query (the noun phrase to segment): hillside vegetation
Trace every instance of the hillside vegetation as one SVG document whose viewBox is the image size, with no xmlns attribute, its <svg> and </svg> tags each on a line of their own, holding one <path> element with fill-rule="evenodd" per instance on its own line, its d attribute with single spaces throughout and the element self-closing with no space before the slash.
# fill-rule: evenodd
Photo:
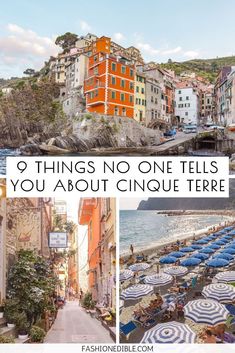
<svg viewBox="0 0 235 353">
<path fill-rule="evenodd" d="M 227 57 L 216 58 L 208 59 L 198 59 L 190 60 L 182 62 L 174 62 L 169 59 L 168 63 L 164 63 L 160 64 L 161 67 L 175 71 L 176 75 L 179 75 L 185 72 L 187 73 L 194 72 L 200 76 L 208 80 L 209 82 L 214 83 L 217 76 L 221 68 L 225 66 L 235 66 L 235 56 L 229 56 Z"/>
</svg>

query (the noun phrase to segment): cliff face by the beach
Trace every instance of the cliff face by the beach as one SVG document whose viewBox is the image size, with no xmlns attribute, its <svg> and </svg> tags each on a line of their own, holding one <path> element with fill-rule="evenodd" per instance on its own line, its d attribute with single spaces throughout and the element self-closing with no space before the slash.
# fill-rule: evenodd
<svg viewBox="0 0 235 353">
<path fill-rule="evenodd" d="M 235 180 L 230 180 L 230 198 L 148 198 L 148 200 L 143 200 L 139 203 L 138 210 L 221 210 L 226 209 L 235 211 Z"/>
</svg>

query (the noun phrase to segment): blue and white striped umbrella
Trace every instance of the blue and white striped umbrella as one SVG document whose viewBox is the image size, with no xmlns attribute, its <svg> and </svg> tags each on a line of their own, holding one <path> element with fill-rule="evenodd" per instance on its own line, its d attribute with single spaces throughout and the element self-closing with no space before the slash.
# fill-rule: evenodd
<svg viewBox="0 0 235 353">
<path fill-rule="evenodd" d="M 173 277 L 169 274 L 165 273 L 160 273 L 158 274 L 150 275 L 145 277 L 144 282 L 144 283 L 160 287 L 160 286 L 164 286 L 169 284 L 173 281 Z"/>
<path fill-rule="evenodd" d="M 159 343 L 171 344 L 172 343 L 194 343 L 196 338 L 196 334 L 193 332 L 189 326 L 178 322 L 174 321 L 170 322 L 159 324 L 147 331 L 145 333 L 140 343 L 150 344 Z"/>
<path fill-rule="evenodd" d="M 233 286 L 223 283 L 213 283 L 215 284 L 211 284 L 204 287 L 202 291 L 202 294 L 205 298 L 214 300 L 218 301 L 222 303 L 230 303 L 234 301 L 235 299 L 235 289 Z"/>
<path fill-rule="evenodd" d="M 195 258 L 197 258 L 203 261 L 203 260 L 207 260 L 209 257 L 209 255 L 204 253 L 197 253 L 192 256 Z"/>
<path fill-rule="evenodd" d="M 228 310 L 226 309 L 224 305 L 217 302 L 213 300 L 205 299 L 197 299 L 199 300 L 194 300 L 187 303 L 184 308 L 184 312 L 185 318 L 186 318 L 190 319 L 196 323 L 198 323 L 210 325 L 214 326 L 220 324 L 225 323 L 229 314 Z"/>
<path fill-rule="evenodd" d="M 221 272 L 217 274 L 216 274 L 214 278 L 219 282 L 230 283 L 235 282 L 235 271 L 224 271 L 226 272 Z"/>
<path fill-rule="evenodd" d="M 220 239 L 221 240 L 218 240 L 212 244 L 221 245 L 222 246 L 226 244 L 226 241 L 224 241 Z"/>
<path fill-rule="evenodd" d="M 119 281 L 124 281 L 129 279 L 133 277 L 134 276 L 134 272 L 130 270 L 126 269 L 126 270 L 121 271 L 119 277 Z"/>
<path fill-rule="evenodd" d="M 231 248 L 235 249 L 235 244 L 233 243 L 226 245 L 225 249 L 226 248 Z"/>
<path fill-rule="evenodd" d="M 146 270 L 146 269 L 150 268 L 150 265 L 148 263 L 144 263 L 144 262 L 142 263 L 137 263 L 129 266 L 129 270 L 134 271 L 132 272 L 137 272 Z"/>
<path fill-rule="evenodd" d="M 165 269 L 164 268 L 164 272 L 173 276 L 181 276 L 185 275 L 188 271 L 187 268 L 186 268 L 182 266 L 171 266 L 173 267 L 169 267 Z"/>
<path fill-rule="evenodd" d="M 181 248 L 180 251 L 183 252 L 192 252 L 196 250 L 191 247 L 183 247 L 185 248 Z"/>
<path fill-rule="evenodd" d="M 145 296 L 152 294 L 154 291 L 152 286 L 145 284 L 139 284 L 126 288 L 128 289 L 123 290 L 120 296 L 120 299 L 125 300 L 137 300 Z"/>
<path fill-rule="evenodd" d="M 225 237 L 223 237 L 219 240 L 224 242 L 226 243 L 229 243 L 231 241 Z"/>
</svg>

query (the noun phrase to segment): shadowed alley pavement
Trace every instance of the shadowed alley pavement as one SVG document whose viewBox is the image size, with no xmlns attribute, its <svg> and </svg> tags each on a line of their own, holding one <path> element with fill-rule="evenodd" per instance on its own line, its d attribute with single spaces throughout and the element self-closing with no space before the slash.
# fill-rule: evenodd
<svg viewBox="0 0 235 353">
<path fill-rule="evenodd" d="M 56 321 L 48 332 L 44 341 L 44 343 L 114 343 L 109 333 L 96 318 L 91 318 L 89 314 L 86 313 L 84 309 L 80 307 L 77 301 L 70 301 L 72 302 L 67 302 L 64 308 L 59 310 Z"/>
</svg>

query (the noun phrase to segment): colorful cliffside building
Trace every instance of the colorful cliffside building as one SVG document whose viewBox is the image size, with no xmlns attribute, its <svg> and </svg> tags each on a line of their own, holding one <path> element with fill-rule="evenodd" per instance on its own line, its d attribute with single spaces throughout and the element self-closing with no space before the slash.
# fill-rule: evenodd
<svg viewBox="0 0 235 353">
<path fill-rule="evenodd" d="M 114 55 L 111 54 L 111 40 L 107 37 L 101 37 L 92 43 L 92 54 L 89 58 L 88 67 L 88 76 L 85 81 L 84 90 L 86 97 L 86 107 L 89 112 L 110 115 L 127 116 L 125 117 L 134 118 L 134 81 L 135 79 L 134 66 L 132 62 L 120 56 Z"/>
</svg>

